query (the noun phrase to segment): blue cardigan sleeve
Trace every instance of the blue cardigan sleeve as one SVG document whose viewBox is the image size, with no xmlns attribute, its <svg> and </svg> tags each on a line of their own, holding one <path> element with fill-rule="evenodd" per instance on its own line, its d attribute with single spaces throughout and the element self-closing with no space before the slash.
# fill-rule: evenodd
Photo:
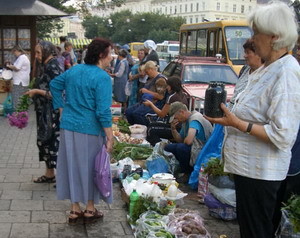
<svg viewBox="0 0 300 238">
<path fill-rule="evenodd" d="M 111 79 L 107 73 L 103 72 L 102 76 L 100 80 L 96 80 L 99 82 L 96 87 L 95 95 L 96 105 L 96 116 L 101 125 L 102 128 L 108 128 L 112 126 L 112 120 L 111 109 L 110 109 L 112 102 L 112 86 Z"/>
<path fill-rule="evenodd" d="M 51 80 L 50 85 L 50 89 L 52 96 L 53 108 L 55 109 L 62 108 L 64 107 L 63 92 L 65 89 L 65 84 L 66 74 L 67 72 L 64 73 L 58 76 Z"/>
</svg>

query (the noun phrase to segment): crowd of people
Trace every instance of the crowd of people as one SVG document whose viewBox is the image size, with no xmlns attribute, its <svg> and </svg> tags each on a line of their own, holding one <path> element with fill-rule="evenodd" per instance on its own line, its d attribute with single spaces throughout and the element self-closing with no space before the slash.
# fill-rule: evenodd
<svg viewBox="0 0 300 238">
<path fill-rule="evenodd" d="M 237 205 L 237 212 L 241 238 L 272 238 L 278 226 L 282 201 L 286 201 L 291 193 L 299 193 L 300 158 L 299 154 L 300 88 L 300 63 L 289 53 L 294 47 L 298 39 L 297 26 L 294 12 L 284 3 L 277 2 L 264 5 L 252 12 L 248 19 L 254 34 L 244 45 L 245 57 L 247 64 L 242 70 L 232 98 L 228 106 L 220 104 L 225 116 L 221 118 L 210 118 L 198 112 L 188 110 L 188 99 L 183 90 L 180 79 L 176 77 L 165 77 L 159 70 L 159 59 L 157 55 L 155 42 L 151 40 L 144 41 L 144 48 L 138 51 L 138 61 L 134 62 L 128 47 L 112 44 L 108 39 L 96 38 L 88 45 L 79 65 L 70 43 L 61 38 L 61 44 L 56 46 L 46 41 L 38 41 L 35 50 L 35 81 L 33 89 L 28 90 L 30 67 L 30 63 L 23 50 L 17 46 L 12 51 L 17 58 L 14 63 L 6 66 L 13 70 L 13 101 L 16 106 L 19 97 L 24 93 L 32 98 L 35 106 L 37 126 L 37 143 L 40 161 L 45 161 L 46 173 L 33 181 L 36 183 L 57 183 L 57 199 L 69 199 L 71 203 L 69 223 L 76 224 L 80 218 L 89 223 L 103 217 L 103 213 L 94 207 L 103 197 L 94 184 L 93 179 L 95 157 L 104 145 L 109 153 L 113 147 L 112 118 L 110 107 L 113 100 L 122 104 L 124 116 L 130 124 L 140 124 L 148 127 L 147 139 L 153 146 L 163 138 L 169 139 L 172 143 L 166 145 L 165 150 L 174 154 L 180 165 L 183 175 L 178 181 L 187 182 L 200 151 L 209 142 L 213 129 L 213 124 L 224 125 L 223 156 L 225 171 L 234 174 Z M 80 203 L 85 203 L 85 209 L 81 210 Z M 45 123 L 46 116 L 50 120 L 50 124 Z"/>
</svg>

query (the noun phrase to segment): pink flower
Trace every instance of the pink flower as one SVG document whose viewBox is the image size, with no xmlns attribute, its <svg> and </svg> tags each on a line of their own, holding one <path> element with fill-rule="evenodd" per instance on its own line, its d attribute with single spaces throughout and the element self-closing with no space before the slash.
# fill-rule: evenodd
<svg viewBox="0 0 300 238">
<path fill-rule="evenodd" d="M 28 112 L 26 111 L 22 111 L 24 112 L 14 112 L 11 114 L 9 114 L 7 115 L 9 123 L 11 126 L 15 126 L 20 129 L 25 128 L 27 126 L 29 117 L 28 116 Z"/>
</svg>

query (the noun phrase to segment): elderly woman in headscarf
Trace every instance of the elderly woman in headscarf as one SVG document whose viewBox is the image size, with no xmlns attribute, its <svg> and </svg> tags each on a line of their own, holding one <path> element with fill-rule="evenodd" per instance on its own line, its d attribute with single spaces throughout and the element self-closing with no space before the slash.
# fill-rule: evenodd
<svg viewBox="0 0 300 238">
<path fill-rule="evenodd" d="M 155 65 L 159 65 L 159 59 L 158 55 L 156 51 L 157 46 L 153 40 L 146 40 L 144 43 L 145 54 L 146 54 L 145 58 L 142 60 L 141 65 L 144 64 L 149 61 L 153 61 L 157 64 Z"/>
<path fill-rule="evenodd" d="M 59 110 L 54 110 L 52 106 L 52 98 L 49 87 L 50 80 L 63 73 L 55 56 L 56 50 L 55 46 L 51 42 L 41 41 L 35 46 L 36 72 L 36 76 L 34 88 L 26 92 L 34 101 L 36 114 L 37 128 L 37 144 L 39 151 L 39 161 L 45 161 L 46 165 L 46 170 L 45 175 L 43 175 L 34 180 L 35 183 L 55 183 L 55 174 L 54 170 L 56 167 L 56 162 L 59 144 Z"/>
</svg>

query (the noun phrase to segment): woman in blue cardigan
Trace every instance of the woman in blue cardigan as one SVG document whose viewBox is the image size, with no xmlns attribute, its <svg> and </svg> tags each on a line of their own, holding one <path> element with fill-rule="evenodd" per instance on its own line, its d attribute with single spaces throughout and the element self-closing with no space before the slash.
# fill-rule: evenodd
<svg viewBox="0 0 300 238">
<path fill-rule="evenodd" d="M 57 196 L 59 200 L 70 199 L 72 204 L 69 219 L 69 223 L 74 224 L 82 217 L 85 223 L 89 223 L 103 217 L 103 213 L 94 208 L 94 204 L 99 202 L 102 198 L 93 182 L 95 157 L 105 143 L 107 151 L 111 153 L 113 142 L 113 138 L 111 126 L 112 120 L 110 108 L 112 101 L 112 86 L 110 77 L 104 69 L 109 65 L 112 59 L 111 52 L 112 45 L 109 41 L 98 38 L 92 41 L 88 48 L 86 56 L 84 60 L 85 64 L 76 65 L 58 77 L 51 81 L 50 87 L 53 98 L 53 105 L 55 109 L 59 108 L 61 112 L 61 118 L 60 125 L 61 131 L 59 152 L 57 168 Z M 86 211 L 82 211 L 79 204 L 81 202 L 86 204 Z"/>
</svg>

